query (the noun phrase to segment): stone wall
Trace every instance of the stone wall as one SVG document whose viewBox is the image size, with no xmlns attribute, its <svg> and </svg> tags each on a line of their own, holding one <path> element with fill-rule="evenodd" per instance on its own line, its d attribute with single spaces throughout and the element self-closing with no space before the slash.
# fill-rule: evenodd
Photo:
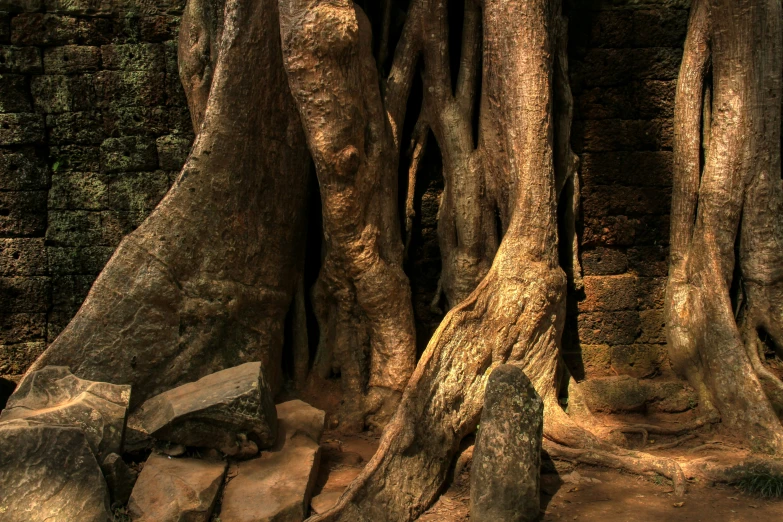
<svg viewBox="0 0 783 522">
<path fill-rule="evenodd" d="M 21 373 L 70 320 L 121 238 L 140 223 L 166 191 L 184 160 L 193 136 L 176 66 L 176 33 L 184 0 L 0 0 L 0 375 Z M 569 295 L 570 317 L 564 345 L 569 366 L 578 378 L 608 375 L 656 376 L 667 372 L 661 305 L 667 267 L 668 215 L 670 202 L 672 117 L 675 84 L 687 22 L 687 0 L 570 0 L 570 66 L 576 104 L 573 146 L 582 159 L 583 215 L 581 230 L 584 291 Z M 442 316 L 430 304 L 436 288 L 440 264 L 436 232 L 437 202 L 442 186 L 437 148 L 431 145 L 417 186 L 416 227 L 407 267 L 411 279 L 421 350 Z"/>
<path fill-rule="evenodd" d="M 74 316 L 92 283 L 123 236 L 135 228 L 165 194 L 185 159 L 192 139 L 192 129 L 176 66 L 176 33 L 184 0 L 149 1 L 145 0 L 0 0 L 0 375 L 20 374 Z"/>
<path fill-rule="evenodd" d="M 571 21 L 569 50 L 572 86 L 575 99 L 573 146 L 581 158 L 582 210 L 581 256 L 584 273 L 584 291 L 572 296 L 570 307 L 573 313 L 565 344 L 567 362 L 578 378 L 611 375 L 647 377 L 668 373 L 662 308 L 667 269 L 672 166 L 672 122 L 675 88 L 687 25 L 687 3 L 662 0 L 571 1 L 568 15 Z"/>
</svg>

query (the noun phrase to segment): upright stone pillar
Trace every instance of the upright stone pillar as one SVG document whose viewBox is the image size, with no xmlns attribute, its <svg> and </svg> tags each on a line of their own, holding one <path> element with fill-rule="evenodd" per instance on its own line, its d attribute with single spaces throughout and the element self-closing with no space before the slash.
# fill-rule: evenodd
<svg viewBox="0 0 783 522">
<path fill-rule="evenodd" d="M 470 518 L 472 522 L 517 522 L 538 520 L 540 506 L 539 495 L 541 448 L 543 432 L 543 402 L 522 370 L 514 365 L 501 365 L 494 369 L 490 375 L 486 388 L 484 407 L 480 422 L 478 437 L 474 451 L 471 472 L 471 499 Z"/>
</svg>

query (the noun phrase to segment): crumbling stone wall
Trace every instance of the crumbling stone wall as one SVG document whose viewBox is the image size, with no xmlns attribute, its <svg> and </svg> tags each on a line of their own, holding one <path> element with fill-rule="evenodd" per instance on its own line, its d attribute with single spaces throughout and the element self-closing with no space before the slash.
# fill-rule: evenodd
<svg viewBox="0 0 783 522">
<path fill-rule="evenodd" d="M 135 228 L 165 194 L 184 161 L 193 138 L 191 124 L 177 72 L 176 35 L 184 0 L 0 0 L 0 375 L 20 375 L 75 314 L 93 282 L 123 236 Z"/>
</svg>

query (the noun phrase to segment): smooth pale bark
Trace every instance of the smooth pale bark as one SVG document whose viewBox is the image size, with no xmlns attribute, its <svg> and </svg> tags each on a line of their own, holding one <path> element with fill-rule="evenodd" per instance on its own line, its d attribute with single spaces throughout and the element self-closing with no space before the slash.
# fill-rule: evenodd
<svg viewBox="0 0 783 522">
<path fill-rule="evenodd" d="M 80 378 L 133 385 L 133 405 L 174 386 L 247 361 L 262 361 L 273 390 L 281 384 L 280 367 L 284 320 L 296 286 L 305 233 L 304 212 L 308 158 L 304 135 L 288 89 L 279 40 L 276 0 L 228 0 L 223 3 L 191 0 L 184 18 L 181 45 L 182 73 L 198 134 L 186 164 L 171 190 L 145 222 L 125 238 L 98 278 L 78 314 L 29 371 L 49 365 L 66 365 Z"/>
<path fill-rule="evenodd" d="M 704 409 L 717 408 L 725 425 L 743 432 L 753 449 L 778 453 L 783 451 L 783 431 L 771 399 L 780 405 L 781 382 L 766 370 L 758 354 L 758 335 L 768 331 L 777 344 L 781 318 L 780 298 L 783 287 L 783 213 L 780 155 L 781 79 L 783 60 L 780 1 L 773 0 L 697 0 L 693 6 L 676 98 L 674 155 L 675 159 L 672 224 L 672 255 L 666 301 L 669 348 L 673 367 L 699 390 Z M 710 90 L 712 100 L 703 100 L 708 62 L 712 68 Z M 730 291 L 738 258 L 738 298 L 733 303 Z M 702 136 L 706 136 L 704 165 L 700 162 Z M 711 118 L 703 123 L 703 114 Z"/>
</svg>

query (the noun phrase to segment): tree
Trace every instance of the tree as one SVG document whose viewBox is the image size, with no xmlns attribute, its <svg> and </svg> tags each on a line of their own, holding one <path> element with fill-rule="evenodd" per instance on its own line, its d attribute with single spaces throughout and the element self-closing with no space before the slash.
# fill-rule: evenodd
<svg viewBox="0 0 783 522">
<path fill-rule="evenodd" d="M 320 273 L 311 297 L 319 327 L 319 348 L 312 363 L 300 337 L 294 343 L 297 384 L 315 386 L 331 372 L 340 372 L 344 396 L 340 418 L 343 429 L 386 426 L 378 452 L 335 507 L 318 520 L 413 520 L 427 507 L 444 483 L 461 440 L 476 430 L 483 403 L 484 385 L 492 367 L 508 362 L 522 367 L 544 401 L 546 449 L 551 455 L 670 477 L 681 494 L 686 473 L 675 461 L 615 447 L 589 432 L 561 409 L 557 394 L 566 375 L 559 353 L 565 320 L 567 287 L 581 285 L 574 220 L 579 208 L 578 161 L 570 147 L 572 100 L 568 81 L 567 26 L 559 0 L 386 1 L 367 13 L 349 0 L 189 0 L 180 31 L 180 69 L 198 138 L 176 185 L 146 222 L 122 243 L 71 324 L 32 368 L 64 363 L 80 377 L 134 384 L 134 404 L 165 388 L 247 360 L 263 360 L 272 387 L 279 388 L 283 324 L 288 311 L 300 329 L 304 323 L 302 269 L 308 153 L 312 157 L 320 189 L 324 241 Z M 732 412 L 719 387 L 746 352 L 715 341 L 740 338 L 729 298 L 736 230 L 741 214 L 742 324 L 776 338 L 778 250 L 773 250 L 779 228 L 769 205 L 780 205 L 780 79 L 759 71 L 780 71 L 780 7 L 771 0 L 734 12 L 731 0 L 710 0 L 711 14 L 724 16 L 713 45 L 714 114 L 703 181 L 716 179 L 697 190 L 702 89 L 705 73 L 705 2 L 695 3 L 678 97 L 672 276 L 668 292 L 673 360 L 727 420 L 770 422 L 769 433 L 781 428 L 770 406 L 756 408 L 757 416 Z M 423 150 L 432 136 L 442 152 L 445 184 L 438 223 L 443 262 L 440 286 L 448 312 L 417 364 L 409 283 L 403 269 L 405 245 L 398 204 L 398 171 L 407 120 L 413 130 L 407 188 L 412 191 Z M 408 118 L 411 89 L 419 72 L 424 90 L 418 114 Z M 762 386 L 728 382 L 757 399 Z M 743 142 L 731 122 L 740 118 L 752 139 Z M 398 38 L 392 29 L 395 13 L 405 17 Z M 760 37 L 776 35 L 770 50 L 761 50 Z M 704 326 L 731 317 L 714 332 Z"/>
<path fill-rule="evenodd" d="M 780 1 L 770 0 L 697 0 L 693 3 L 676 96 L 670 274 L 666 295 L 666 317 L 670 357 L 673 367 L 699 391 L 701 409 L 712 410 L 729 426 L 745 432 L 754 447 L 778 453 L 783 449 L 783 431 L 778 416 L 783 410 L 783 384 L 764 364 L 767 340 L 779 356 L 783 354 L 783 187 L 781 183 L 781 72 L 783 65 Z"/>
</svg>

